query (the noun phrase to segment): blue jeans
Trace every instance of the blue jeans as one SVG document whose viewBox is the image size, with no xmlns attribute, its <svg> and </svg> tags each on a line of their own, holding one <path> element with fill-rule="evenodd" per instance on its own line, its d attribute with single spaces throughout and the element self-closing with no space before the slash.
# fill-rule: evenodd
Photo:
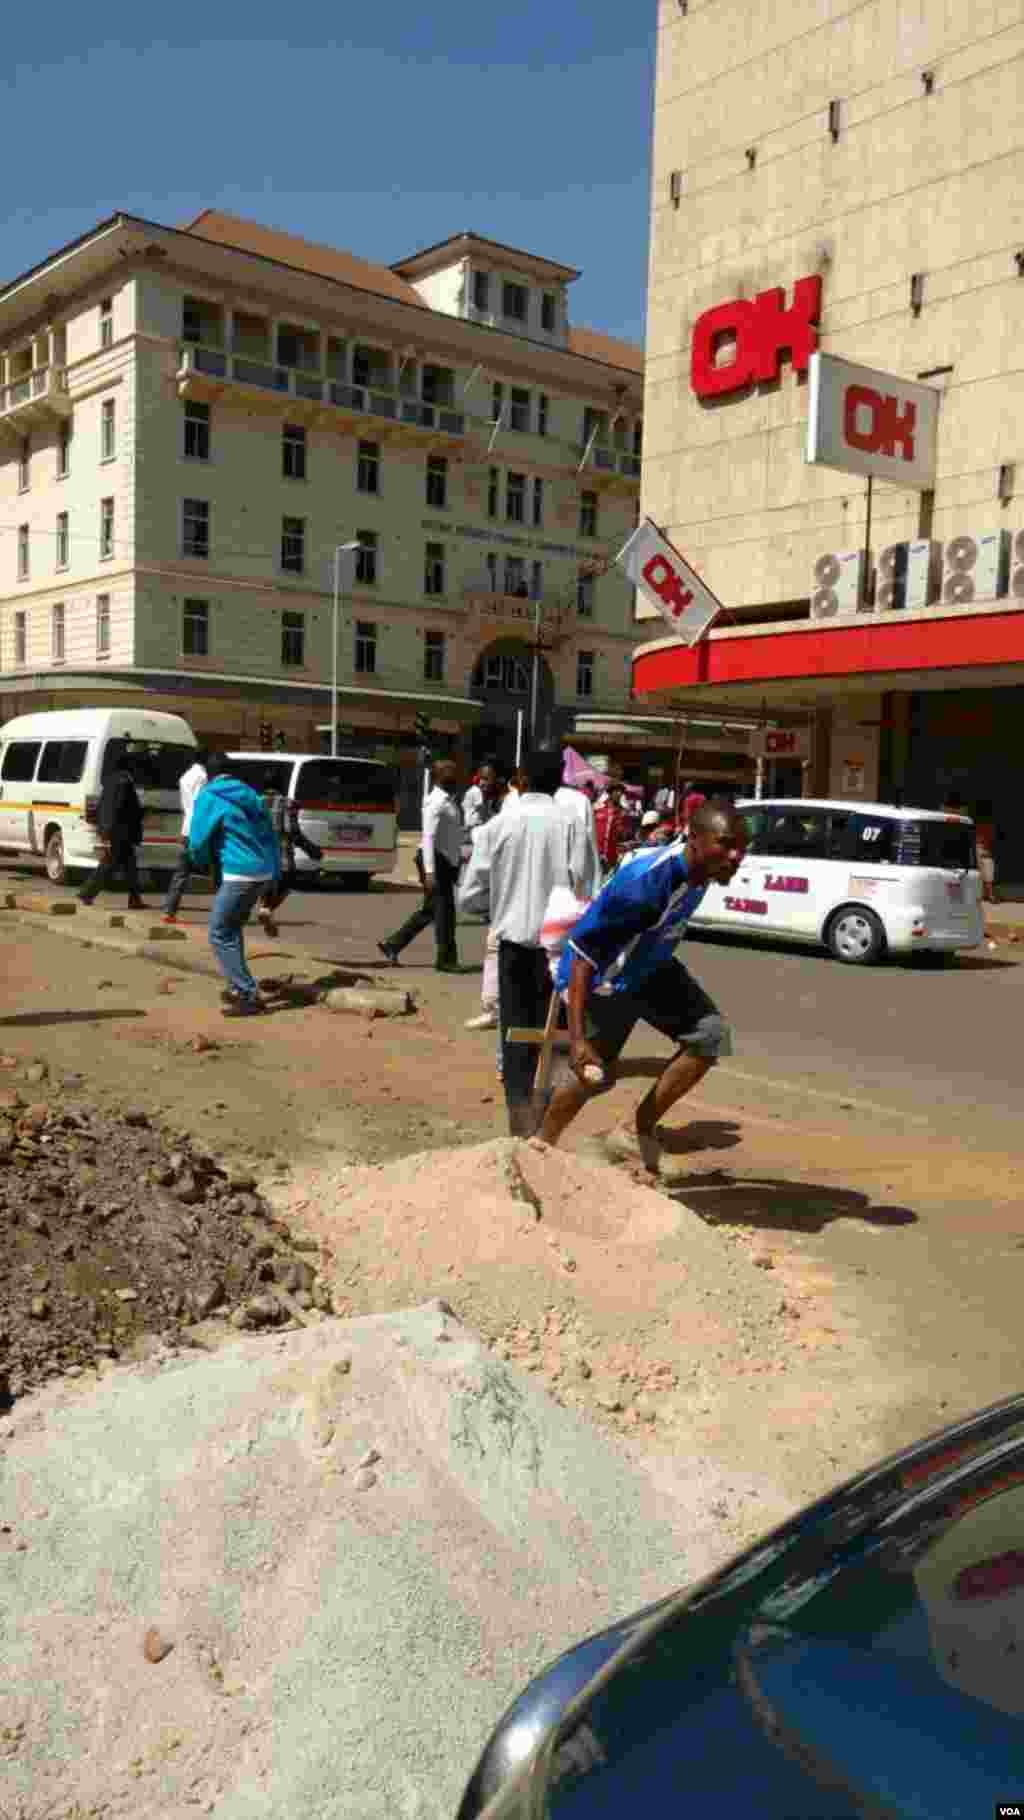
<svg viewBox="0 0 1024 1820">
<path fill-rule="evenodd" d="M 255 998 L 258 994 L 258 985 L 246 966 L 242 931 L 254 907 L 268 887 L 268 880 L 247 881 L 234 880 L 222 882 L 212 904 L 208 926 L 209 941 L 215 958 L 229 986 L 243 998 Z"/>
</svg>

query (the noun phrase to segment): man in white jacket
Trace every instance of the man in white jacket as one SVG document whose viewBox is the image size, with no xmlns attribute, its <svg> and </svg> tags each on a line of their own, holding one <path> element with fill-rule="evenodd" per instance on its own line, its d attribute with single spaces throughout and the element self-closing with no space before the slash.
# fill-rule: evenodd
<svg viewBox="0 0 1024 1820">
<path fill-rule="evenodd" d="M 189 837 L 196 797 L 208 781 L 207 765 L 209 754 L 205 748 L 197 747 L 194 763 L 184 772 L 179 781 L 179 793 L 182 811 L 181 848 L 168 887 L 162 920 L 169 924 L 176 923 L 179 905 L 192 869 L 192 862 L 189 850 Z"/>
</svg>

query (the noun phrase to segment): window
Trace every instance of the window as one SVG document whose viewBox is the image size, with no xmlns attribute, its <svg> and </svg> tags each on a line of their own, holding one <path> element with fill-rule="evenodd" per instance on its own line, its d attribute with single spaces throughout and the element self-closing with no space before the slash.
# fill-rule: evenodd
<svg viewBox="0 0 1024 1820">
<path fill-rule="evenodd" d="M 22 438 L 19 446 L 18 467 L 18 492 L 24 492 L 30 487 L 31 439 L 27 436 Z"/>
<path fill-rule="evenodd" d="M 523 474 L 508 472 L 506 479 L 506 517 L 509 522 L 525 523 L 526 478 Z"/>
<path fill-rule="evenodd" d="M 182 648 L 185 656 L 204 657 L 209 656 L 209 604 L 206 600 L 190 598 L 183 602 L 183 625 Z"/>
<path fill-rule="evenodd" d="M 197 402 L 189 401 L 185 403 L 184 426 L 184 454 L 186 458 L 205 461 L 210 460 L 210 409 L 208 405 Z"/>
<path fill-rule="evenodd" d="M 102 594 L 97 597 L 96 606 L 96 658 L 105 658 L 109 656 L 111 631 L 110 620 L 110 594 Z"/>
<path fill-rule="evenodd" d="M 430 682 L 443 682 L 445 677 L 446 637 L 444 631 L 428 630 L 425 634 L 424 663 L 424 680 Z"/>
<path fill-rule="evenodd" d="M 57 479 L 65 478 L 70 474 L 71 462 L 71 447 L 73 431 L 70 423 L 63 423 L 60 429 L 57 447 Z"/>
<path fill-rule="evenodd" d="M 380 465 L 380 448 L 378 443 L 361 440 L 358 445 L 357 478 L 357 491 L 375 495 L 379 493 Z"/>
<path fill-rule="evenodd" d="M 99 308 L 99 342 L 101 348 L 108 348 L 112 345 L 113 337 L 113 301 L 111 297 L 107 297 L 101 300 Z"/>
<path fill-rule="evenodd" d="M 360 547 L 356 554 L 356 567 L 355 578 L 357 583 L 366 586 L 376 585 L 378 570 L 378 534 L 370 530 L 359 530 L 356 534 Z"/>
<path fill-rule="evenodd" d="M 849 863 L 876 864 L 896 862 L 900 824 L 893 819 L 889 820 L 859 812 L 833 812 L 830 822 L 829 857 Z"/>
<path fill-rule="evenodd" d="M 495 552 L 489 552 L 486 559 L 489 592 L 493 594 L 498 592 L 498 558 Z"/>
<path fill-rule="evenodd" d="M 498 511 L 499 479 L 499 471 L 497 467 L 491 467 L 489 471 L 487 512 L 489 517 L 493 519 L 497 517 Z"/>
<path fill-rule="evenodd" d="M 506 318 L 519 322 L 525 322 L 527 318 L 528 304 L 528 289 L 524 284 L 506 281 L 503 285 L 503 313 Z"/>
<path fill-rule="evenodd" d="M 482 271 L 474 271 L 473 276 L 473 308 L 486 313 L 490 308 L 490 274 Z"/>
<path fill-rule="evenodd" d="M 284 611 L 282 615 L 282 631 L 281 660 L 282 666 L 300 667 L 304 665 L 305 614 L 301 612 L 292 612 Z"/>
<path fill-rule="evenodd" d="M 595 658 L 593 652 L 587 651 L 580 651 L 577 655 L 576 680 L 576 696 L 582 698 L 593 697 L 594 669 Z"/>
<path fill-rule="evenodd" d="M 504 567 L 504 591 L 506 595 L 526 599 L 529 595 L 526 578 L 525 558 L 517 556 L 506 556 Z"/>
<path fill-rule="evenodd" d="M 510 656 L 492 655 L 484 659 L 474 675 L 476 684 L 489 691 L 500 691 L 512 695 L 525 696 L 529 690 L 529 677 L 526 667 L 519 659 Z"/>
<path fill-rule="evenodd" d="M 504 422 L 504 383 L 495 381 L 492 385 L 492 418 L 495 423 Z"/>
<path fill-rule="evenodd" d="M 536 476 L 533 481 L 532 498 L 532 522 L 535 527 L 542 527 L 544 512 L 544 482 L 542 478 Z"/>
<path fill-rule="evenodd" d="M 906 821 L 900 825 L 900 861 L 903 865 L 939 868 L 959 871 L 972 870 L 976 865 L 975 832 L 973 825 L 952 821 L 938 820 L 934 821 Z"/>
<path fill-rule="evenodd" d="M 23 524 L 18 527 L 17 538 L 17 579 L 27 579 L 30 571 L 29 542 L 29 524 Z"/>
<path fill-rule="evenodd" d="M 592 618 L 594 613 L 594 603 L 595 581 L 593 575 L 579 575 L 577 582 L 577 612 L 580 617 L 587 618 Z"/>
<path fill-rule="evenodd" d="M 549 333 L 554 333 L 556 329 L 557 311 L 557 301 L 555 293 L 543 292 L 541 300 L 541 325 L 544 332 Z"/>
<path fill-rule="evenodd" d="M 186 296 L 183 301 L 183 321 L 182 338 L 186 341 L 197 343 L 202 341 L 202 306 L 197 300 Z"/>
<path fill-rule="evenodd" d="M 209 556 L 209 540 L 210 518 L 209 502 L 204 500 L 185 498 L 183 508 L 183 551 L 184 555 L 206 560 Z"/>
<path fill-rule="evenodd" d="M 27 659 L 27 616 L 25 610 L 14 613 L 14 662 L 16 666 L 25 666 Z"/>
<path fill-rule="evenodd" d="M 304 568 L 305 518 L 285 516 L 282 520 L 281 553 L 281 569 L 289 573 L 303 574 Z"/>
<path fill-rule="evenodd" d="M 61 569 L 67 568 L 69 563 L 69 515 L 66 511 L 58 514 L 56 521 L 56 568 Z"/>
<path fill-rule="evenodd" d="M 7 746 L 3 761 L 2 776 L 4 782 L 27 782 L 33 779 L 37 762 L 41 748 L 42 741 L 16 740 Z M 24 653 L 19 661 L 25 662 Z M 24 619 L 24 614 L 20 614 L 20 618 Z"/>
<path fill-rule="evenodd" d="M 540 394 L 538 398 L 538 412 L 537 433 L 541 436 L 546 436 L 548 432 L 549 401 L 547 395 Z"/>
<path fill-rule="evenodd" d="M 827 856 L 827 812 L 802 810 L 798 799 L 794 799 L 792 809 L 775 806 L 744 813 L 748 831 L 748 852 L 765 856 L 801 860 L 822 859 Z"/>
<path fill-rule="evenodd" d="M 531 574 L 530 597 L 535 601 L 541 600 L 543 593 L 543 564 L 541 560 L 534 559 L 531 566 Z"/>
<path fill-rule="evenodd" d="M 426 502 L 428 507 L 445 510 L 447 503 L 448 460 L 442 456 L 429 456 L 427 464 L 426 489 Z"/>
<path fill-rule="evenodd" d="M 284 477 L 303 481 L 307 478 L 306 457 L 306 432 L 305 427 L 285 424 L 282 439 L 282 469 Z"/>
<path fill-rule="evenodd" d="M 598 533 L 598 498 L 596 493 L 584 491 L 580 497 L 579 520 L 579 535 L 594 538 Z"/>
<path fill-rule="evenodd" d="M 425 555 L 425 592 L 429 595 L 443 595 L 445 591 L 445 554 L 444 545 L 437 543 L 427 543 Z"/>
<path fill-rule="evenodd" d="M 113 399 L 103 400 L 101 412 L 101 461 L 107 461 L 114 459 L 116 451 L 115 404 Z"/>
<path fill-rule="evenodd" d="M 512 387 L 510 393 L 509 425 L 512 430 L 520 432 L 529 432 L 531 423 L 531 395 L 528 389 Z"/>
<path fill-rule="evenodd" d="M 376 673 L 377 629 L 375 622 L 357 621 L 355 625 L 354 667 L 357 674 L 372 674 Z"/>
<path fill-rule="evenodd" d="M 423 365 L 421 393 L 424 402 L 444 407 L 453 406 L 455 399 L 455 376 L 452 369 L 433 365 Z"/>
<path fill-rule="evenodd" d="M 643 436 L 643 425 L 642 420 L 635 424 L 633 432 L 633 453 L 635 457 L 639 459 L 642 454 Z"/>
<path fill-rule="evenodd" d="M 44 745 L 36 776 L 36 781 L 71 785 L 80 781 L 84 772 L 88 751 L 88 740 L 48 740 Z"/>
<path fill-rule="evenodd" d="M 114 554 L 114 500 L 111 496 L 101 499 L 100 506 L 100 541 L 99 555 L 101 560 L 112 558 Z"/>
<path fill-rule="evenodd" d="M 51 658 L 53 662 L 63 662 L 65 658 L 65 608 L 64 603 L 55 603 L 51 608 Z"/>
</svg>

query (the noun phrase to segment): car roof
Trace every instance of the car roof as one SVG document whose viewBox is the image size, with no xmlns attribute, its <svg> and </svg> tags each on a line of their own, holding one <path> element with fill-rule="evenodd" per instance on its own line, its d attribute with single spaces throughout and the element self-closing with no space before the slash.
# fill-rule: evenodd
<svg viewBox="0 0 1024 1820">
<path fill-rule="evenodd" d="M 972 817 L 938 810 L 840 799 L 784 798 L 765 797 L 760 799 L 737 799 L 736 807 L 742 809 L 767 807 L 797 813 L 810 809 L 834 810 L 848 812 L 852 810 L 867 814 L 899 819 L 929 820 L 946 822 L 954 820 L 970 824 Z"/>
<path fill-rule="evenodd" d="M 386 761 L 359 754 L 341 754 L 335 755 L 320 753 L 279 751 L 268 752 L 248 750 L 227 750 L 225 757 L 250 760 L 268 763 L 294 763 L 300 761 L 309 761 L 343 763 L 351 762 L 379 765 L 386 768 Z"/>
</svg>

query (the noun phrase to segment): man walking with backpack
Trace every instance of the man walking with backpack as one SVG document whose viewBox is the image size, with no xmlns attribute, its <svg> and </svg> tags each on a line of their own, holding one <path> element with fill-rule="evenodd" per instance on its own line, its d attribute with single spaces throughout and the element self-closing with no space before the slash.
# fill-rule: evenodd
<svg viewBox="0 0 1024 1820">
<path fill-rule="evenodd" d="M 262 895 L 280 880 L 281 867 L 279 843 L 262 796 L 231 773 L 228 757 L 217 753 L 208 760 L 209 781 L 194 804 L 189 843 L 191 863 L 199 869 L 219 866 L 221 882 L 211 909 L 208 928 L 211 950 L 228 985 L 223 995 L 226 1016 L 247 1016 L 265 1011 L 265 1006 L 245 959 L 243 930 Z"/>
<path fill-rule="evenodd" d="M 91 879 L 78 894 L 82 905 L 90 905 L 100 891 L 109 888 L 118 872 L 123 872 L 128 888 L 128 909 L 146 909 L 140 894 L 136 849 L 141 842 L 143 831 L 143 809 L 136 785 L 134 763 L 127 753 L 103 784 L 97 810 L 97 830 L 103 844 L 100 862 Z"/>
</svg>

